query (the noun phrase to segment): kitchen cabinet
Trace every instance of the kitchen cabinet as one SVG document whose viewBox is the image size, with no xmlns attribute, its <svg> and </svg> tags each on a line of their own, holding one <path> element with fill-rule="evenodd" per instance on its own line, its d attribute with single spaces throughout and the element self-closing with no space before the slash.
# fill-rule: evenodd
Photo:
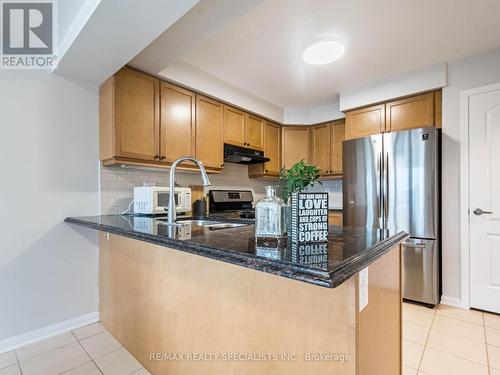
<svg viewBox="0 0 500 375">
<path fill-rule="evenodd" d="M 196 94 L 196 115 L 195 140 L 196 158 L 204 163 L 204 165 L 209 168 L 219 169 L 223 167 L 223 123 L 224 113 L 223 104 L 217 101 L 201 95 Z"/>
<path fill-rule="evenodd" d="M 329 211 L 328 220 L 329 218 L 329 225 L 333 225 L 342 226 L 343 224 L 343 215 L 341 212 L 333 211 Z"/>
<path fill-rule="evenodd" d="M 381 133 L 385 131 L 385 104 L 381 104 L 346 112 L 345 135 L 345 139 L 353 139 Z"/>
<path fill-rule="evenodd" d="M 434 121 L 436 128 L 442 128 L 442 90 L 441 90 L 434 92 Z"/>
<path fill-rule="evenodd" d="M 171 163 L 183 156 L 195 157 L 195 93 L 171 84 L 165 82 L 161 82 L 161 98 L 160 143 L 160 161 L 164 162 Z"/>
<path fill-rule="evenodd" d="M 345 138 L 345 123 L 343 119 L 333 122 L 315 125 L 311 127 L 311 163 L 316 165 L 321 169 L 323 177 L 341 176 L 342 172 L 342 143 Z"/>
<path fill-rule="evenodd" d="M 249 165 L 249 177 L 278 177 L 279 175 L 281 164 L 281 126 L 277 124 L 266 121 L 264 125 L 264 155 L 271 160 L 268 162 Z"/>
<path fill-rule="evenodd" d="M 264 120 L 260 118 L 230 106 L 224 105 L 224 143 L 230 144 L 242 147 L 247 147 L 260 150 L 264 150 Z"/>
<path fill-rule="evenodd" d="M 310 158 L 310 127 L 306 126 L 284 126 L 282 129 L 282 166 L 288 169 L 292 167 L 296 163 L 302 160 L 309 162 Z"/>
<path fill-rule="evenodd" d="M 104 83 L 100 89 L 100 160 L 112 162 L 114 158 L 133 159 L 131 160 L 153 162 L 158 161 L 159 157 L 160 95 L 160 80 L 129 68 L 124 68 Z"/>
<path fill-rule="evenodd" d="M 430 93 L 424 94 L 389 102 L 385 104 L 386 123 L 385 130 L 386 132 L 397 131 L 417 128 L 434 126 L 434 93 Z"/>
</svg>

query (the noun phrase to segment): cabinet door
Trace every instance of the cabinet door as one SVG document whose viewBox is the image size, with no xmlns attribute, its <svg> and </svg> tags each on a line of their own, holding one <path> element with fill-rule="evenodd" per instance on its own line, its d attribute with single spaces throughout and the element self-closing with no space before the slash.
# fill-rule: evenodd
<svg viewBox="0 0 500 375">
<path fill-rule="evenodd" d="M 219 169 L 223 166 L 223 104 L 212 99 L 196 94 L 196 158 L 201 161 L 207 167 Z"/>
<path fill-rule="evenodd" d="M 387 103 L 386 106 L 386 131 L 394 131 L 405 130 L 415 128 L 434 126 L 434 93 L 429 93 Z"/>
<path fill-rule="evenodd" d="M 334 212 L 329 212 L 329 225 L 333 225 L 342 226 L 343 224 L 343 217 L 342 213 Z"/>
<path fill-rule="evenodd" d="M 345 121 L 331 123 L 331 152 L 330 173 L 336 175 L 342 175 L 342 144 L 345 138 Z"/>
<path fill-rule="evenodd" d="M 385 131 L 385 105 L 382 104 L 351 111 L 346 113 L 346 124 L 345 133 L 346 139 L 353 139 L 381 133 Z"/>
<path fill-rule="evenodd" d="M 224 105 L 224 142 L 230 144 L 243 147 L 245 142 L 245 119 L 246 115 L 245 112 L 230 106 Z"/>
<path fill-rule="evenodd" d="M 287 126 L 282 128 L 282 164 L 285 168 L 289 169 L 296 163 L 302 160 L 309 161 L 310 150 L 309 127 L 301 126 Z"/>
<path fill-rule="evenodd" d="M 280 126 L 266 121 L 264 129 L 264 153 L 266 157 L 270 158 L 269 162 L 264 163 L 264 174 L 272 176 L 273 175 L 277 176 L 279 174 L 281 163 L 281 150 L 280 146 L 281 142 L 280 137 Z"/>
<path fill-rule="evenodd" d="M 264 120 L 258 117 L 251 115 L 247 115 L 246 122 L 246 142 L 245 146 L 249 147 L 254 149 L 263 150 L 263 144 L 264 124 Z"/>
<path fill-rule="evenodd" d="M 195 153 L 195 133 L 194 128 L 195 94 L 192 92 L 165 82 L 161 82 L 161 113 L 160 136 L 160 153 L 164 161 L 171 163 L 183 156 L 189 156 L 194 157 Z"/>
<path fill-rule="evenodd" d="M 330 123 L 325 123 L 311 127 L 311 145 L 312 149 L 311 156 L 311 163 L 314 164 L 320 168 L 322 175 L 329 175 L 331 172 L 330 162 L 331 158 L 331 127 Z"/>
<path fill-rule="evenodd" d="M 150 161 L 154 161 L 159 152 L 159 119 L 160 115 L 159 104 L 159 91 L 160 81 L 155 78 L 125 67 L 117 73 L 115 79 L 115 156 L 117 156 Z"/>
</svg>

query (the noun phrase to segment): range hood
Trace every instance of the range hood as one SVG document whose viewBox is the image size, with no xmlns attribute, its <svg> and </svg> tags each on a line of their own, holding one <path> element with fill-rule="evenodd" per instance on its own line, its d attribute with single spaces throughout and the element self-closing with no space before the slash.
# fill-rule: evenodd
<svg viewBox="0 0 500 375">
<path fill-rule="evenodd" d="M 267 162 L 271 159 L 265 157 L 263 151 L 256 150 L 227 144 L 224 144 L 224 161 L 227 162 L 243 164 L 253 164 Z"/>
</svg>

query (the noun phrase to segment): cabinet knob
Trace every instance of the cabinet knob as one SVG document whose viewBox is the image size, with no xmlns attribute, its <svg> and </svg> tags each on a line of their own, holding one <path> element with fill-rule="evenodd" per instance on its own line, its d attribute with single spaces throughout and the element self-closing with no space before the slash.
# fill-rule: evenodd
<svg viewBox="0 0 500 375">
<path fill-rule="evenodd" d="M 265 171 L 265 173 L 268 173 L 269 172 L 267 168 Z"/>
</svg>

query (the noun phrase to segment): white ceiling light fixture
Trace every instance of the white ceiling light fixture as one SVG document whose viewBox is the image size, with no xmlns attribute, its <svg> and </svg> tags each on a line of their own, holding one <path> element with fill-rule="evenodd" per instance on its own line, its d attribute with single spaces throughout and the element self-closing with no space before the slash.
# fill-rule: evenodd
<svg viewBox="0 0 500 375">
<path fill-rule="evenodd" d="M 345 51 L 345 47 L 341 43 L 330 40 L 321 40 L 315 42 L 311 44 L 304 50 L 303 55 L 303 60 L 308 63 L 314 65 L 321 65 L 328 64 L 337 60 L 343 55 Z"/>
</svg>

